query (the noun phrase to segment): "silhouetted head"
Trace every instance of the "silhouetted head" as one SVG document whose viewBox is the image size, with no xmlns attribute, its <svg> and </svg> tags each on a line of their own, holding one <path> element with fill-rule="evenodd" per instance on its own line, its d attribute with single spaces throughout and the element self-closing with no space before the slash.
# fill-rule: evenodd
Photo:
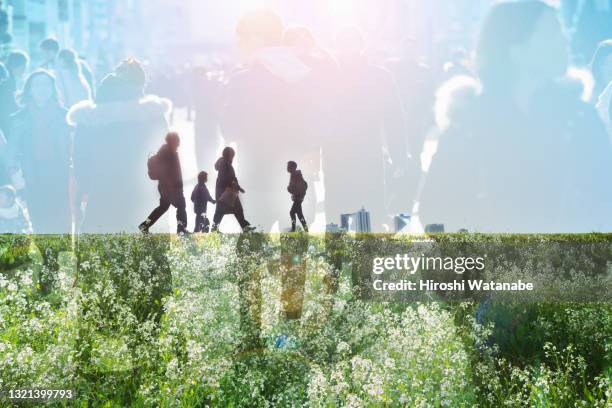
<svg viewBox="0 0 612 408">
<path fill-rule="evenodd" d="M 77 54 L 73 50 L 67 49 L 62 49 L 58 54 L 58 61 L 61 67 L 66 70 L 73 72 L 79 72 L 79 66 L 77 60 Z"/>
<path fill-rule="evenodd" d="M 208 180 L 208 173 L 204 171 L 200 171 L 198 175 L 198 183 L 206 183 Z"/>
<path fill-rule="evenodd" d="M 18 50 L 10 52 L 7 58 L 5 64 L 6 69 L 10 72 L 13 77 L 17 79 L 21 78 L 24 74 L 26 70 L 27 66 L 29 62 L 29 58 L 25 52 Z"/>
<path fill-rule="evenodd" d="M 60 49 L 59 42 L 53 38 L 46 38 L 40 42 L 39 47 L 45 61 L 46 62 L 53 62 L 57 56 Z"/>
<path fill-rule="evenodd" d="M 60 105 L 59 96 L 56 85 L 55 77 L 48 71 L 44 70 L 37 70 L 28 76 L 22 93 L 20 99 L 22 105 L 29 108 L 34 107 L 42 108 L 51 104 L 56 105 Z"/>
<path fill-rule="evenodd" d="M 275 47 L 282 45 L 284 29 L 284 24 L 281 17 L 275 12 L 268 8 L 262 8 L 247 13 L 242 16 L 237 24 L 236 31 L 238 47 L 244 59 L 249 59 L 262 48 Z"/>
<path fill-rule="evenodd" d="M 288 29 L 284 32 L 283 39 L 283 45 L 295 49 L 299 55 L 311 55 L 314 51 L 316 47 L 316 41 L 314 36 L 308 27 L 293 27 Z"/>
<path fill-rule="evenodd" d="M 287 170 L 290 174 L 291 173 L 297 170 L 297 163 L 294 161 L 289 161 L 287 164 Z"/>
<path fill-rule="evenodd" d="M 227 146 L 229 147 L 225 147 L 222 152 L 222 158 L 231 163 L 233 160 L 235 156 L 235 150 L 231 147 Z"/>
<path fill-rule="evenodd" d="M 170 132 L 166 135 L 165 140 L 166 144 L 169 146 L 172 151 L 176 151 L 180 145 L 180 138 L 177 132 Z"/>
<path fill-rule="evenodd" d="M 111 73 L 104 77 L 100 83 L 97 90 L 96 95 L 96 104 L 102 104 L 117 101 L 122 99 L 122 87 L 120 79 L 113 73 Z"/>
<path fill-rule="evenodd" d="M 16 198 L 16 192 L 13 187 L 9 185 L 0 186 L 0 208 L 8 208 L 13 206 L 15 202 Z"/>
<path fill-rule="evenodd" d="M 352 26 L 348 26 L 339 30 L 336 34 L 335 39 L 335 43 L 339 58 L 342 59 L 355 59 L 359 58 L 363 55 L 365 48 L 365 41 L 363 33 L 358 27 Z"/>
<path fill-rule="evenodd" d="M 516 86 L 516 81 L 526 78 L 536 82 L 545 82 L 564 75 L 567 70 L 569 61 L 568 42 L 554 8 L 541 1 L 535 0 L 524 0 L 520 1 L 507 1 L 496 4 L 491 8 L 483 23 L 479 36 L 476 57 L 478 73 L 484 88 L 508 88 Z"/>
<path fill-rule="evenodd" d="M 143 96 L 146 79 L 146 74 L 140 62 L 134 58 L 130 58 L 123 61 L 115 68 L 115 74 L 121 83 L 123 96 L 127 99 L 138 99 Z"/>
<path fill-rule="evenodd" d="M 591 69 L 595 83 L 595 92 L 601 93 L 610 82 L 612 82 L 612 39 L 599 43 L 591 63 Z M 597 97 L 600 95 L 594 95 Z"/>
</svg>

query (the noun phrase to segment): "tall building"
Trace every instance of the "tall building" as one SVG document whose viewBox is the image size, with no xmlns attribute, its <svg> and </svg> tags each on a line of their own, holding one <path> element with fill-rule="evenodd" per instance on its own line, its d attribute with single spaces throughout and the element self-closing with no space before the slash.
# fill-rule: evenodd
<svg viewBox="0 0 612 408">
<path fill-rule="evenodd" d="M 411 215 L 403 213 L 400 213 L 394 217 L 394 230 L 396 233 L 403 232 L 409 227 L 411 219 Z"/>
<path fill-rule="evenodd" d="M 425 231 L 427 233 L 444 233 L 445 231 L 445 229 L 444 224 L 428 224 L 427 226 L 426 224 Z"/>
<path fill-rule="evenodd" d="M 341 214 L 340 217 L 340 226 L 343 230 L 347 231 L 351 231 L 352 229 L 352 215 L 354 214 Z"/>
<path fill-rule="evenodd" d="M 41 40 L 48 37 L 56 38 L 62 48 L 73 48 L 80 55 L 86 58 L 94 68 L 101 61 L 107 65 L 114 65 L 119 59 L 129 55 L 141 55 L 144 51 L 152 49 L 151 44 L 156 44 L 155 39 L 150 39 L 151 25 L 159 26 L 160 18 L 143 21 L 143 11 L 154 7 L 139 0 L 120 1 L 116 0 L 3 0 L 0 6 L 8 16 L 9 33 L 12 37 L 12 47 L 27 51 L 33 59 L 33 67 L 40 62 L 38 46 Z"/>
<path fill-rule="evenodd" d="M 363 208 L 360 211 L 354 214 L 355 220 L 355 232 L 371 232 L 370 213 Z"/>
<path fill-rule="evenodd" d="M 363 208 L 361 210 L 355 213 L 349 214 L 341 214 L 341 228 L 346 231 L 351 232 L 371 232 L 371 228 L 370 213 Z"/>
<path fill-rule="evenodd" d="M 326 232 L 331 233 L 338 233 L 344 231 L 338 224 L 332 223 L 330 223 L 326 225 Z"/>
<path fill-rule="evenodd" d="M 41 40 L 47 37 L 54 37 L 59 41 L 62 47 L 74 48 L 81 52 L 86 36 L 85 30 L 87 26 L 85 4 L 90 4 L 84 0 L 4 0 L 3 5 L 9 17 L 9 25 L 12 38 L 13 46 L 28 51 L 36 59 L 38 51 L 38 45 Z"/>
</svg>

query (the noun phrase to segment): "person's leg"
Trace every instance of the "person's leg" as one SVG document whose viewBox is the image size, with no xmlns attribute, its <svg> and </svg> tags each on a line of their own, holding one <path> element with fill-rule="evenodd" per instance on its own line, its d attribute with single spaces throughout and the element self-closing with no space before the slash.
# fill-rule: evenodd
<svg viewBox="0 0 612 408">
<path fill-rule="evenodd" d="M 186 202 L 182 190 L 175 198 L 175 202 L 174 204 L 177 210 L 176 212 L 177 226 L 177 233 L 182 233 L 186 232 L 187 228 L 187 223 Z"/>
<path fill-rule="evenodd" d="M 280 242 L 281 244 L 281 279 L 282 287 L 280 299 L 281 301 L 281 315 L 287 320 L 297 320 L 301 319 L 304 300 L 306 271 L 306 259 L 305 255 L 308 250 L 309 240 L 308 236 L 300 234 L 281 234 Z"/>
<path fill-rule="evenodd" d="M 298 203 L 295 201 L 294 200 L 289 214 L 290 215 L 291 223 L 291 231 L 294 232 L 296 231 L 296 220 L 298 212 L 297 205 Z"/>
<path fill-rule="evenodd" d="M 293 204 L 296 205 L 296 212 L 297 216 L 301 223 L 305 232 L 308 232 L 308 228 L 307 223 L 304 216 L 302 206 L 302 202 L 300 201 Z"/>
<path fill-rule="evenodd" d="M 217 202 L 214 215 L 213 218 L 213 223 L 212 230 L 210 231 L 214 232 L 218 231 L 219 226 L 223 218 L 226 213 L 225 208 L 223 203 L 219 202 Z"/>
<path fill-rule="evenodd" d="M 195 226 L 194 233 L 198 233 L 203 232 L 204 224 L 204 215 L 201 213 L 197 213 L 196 216 Z"/>
<path fill-rule="evenodd" d="M 235 205 L 233 212 L 239 224 L 243 230 L 248 229 L 249 226 L 250 228 L 250 223 L 245 219 L 244 212 L 240 199 L 237 199 Z"/>
<path fill-rule="evenodd" d="M 160 201 L 159 206 L 155 208 L 144 222 L 140 224 L 139 229 L 143 232 L 148 232 L 148 229 L 156 223 L 163 214 L 168 210 L 170 206 L 170 202 L 166 200 L 162 197 L 160 197 Z"/>
<path fill-rule="evenodd" d="M 205 233 L 209 233 L 210 231 L 210 222 L 206 215 L 206 214 L 203 215 L 202 226 L 202 232 Z"/>
</svg>

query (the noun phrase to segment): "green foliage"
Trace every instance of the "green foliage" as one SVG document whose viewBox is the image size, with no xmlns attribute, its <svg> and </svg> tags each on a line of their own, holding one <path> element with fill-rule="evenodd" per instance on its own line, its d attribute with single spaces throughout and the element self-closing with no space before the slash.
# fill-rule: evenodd
<svg viewBox="0 0 612 408">
<path fill-rule="evenodd" d="M 308 382 L 310 366 L 308 361 L 298 354 L 284 351 L 273 351 L 256 350 L 235 356 L 235 362 L 221 380 L 217 403 L 221 406 L 242 407 L 278 406 L 285 407 L 298 407 L 306 405 L 308 401 Z"/>
<path fill-rule="evenodd" d="M 31 239 L 27 236 L 21 235 L 0 235 L 0 271 L 6 271 L 22 265 L 29 260 Z"/>
<path fill-rule="evenodd" d="M 355 274 L 361 252 L 373 253 L 407 239 L 390 236 L 331 234 L 325 236 L 248 234 L 233 237 L 214 234 L 183 239 L 164 235 L 140 236 L 83 236 L 73 242 L 70 237 L 37 236 L 33 237 L 0 236 L 0 387 L 62 387 L 76 390 L 75 407 L 201 407 L 205 406 L 268 407 L 506 406 L 610 406 L 612 402 L 612 307 L 603 303 L 518 303 L 482 302 L 395 303 L 363 300 L 355 286 L 362 277 Z M 435 240 L 465 251 L 489 243 L 492 252 L 501 251 L 499 243 L 528 241 L 529 251 L 514 252 L 518 246 L 507 245 L 499 257 L 516 258 L 524 267 L 551 265 L 560 269 L 585 267 L 568 254 L 566 243 L 576 239 L 590 251 L 591 267 L 599 268 L 610 258 L 605 248 L 611 237 L 599 235 L 546 237 L 466 235 L 436 235 Z M 283 298 L 300 300 L 299 310 L 288 318 L 284 312 Z M 548 239 L 556 243 L 552 251 L 543 243 Z M 65 406 L 62 401 L 48 406 Z M 547 259 L 539 258 L 547 250 Z"/>
</svg>

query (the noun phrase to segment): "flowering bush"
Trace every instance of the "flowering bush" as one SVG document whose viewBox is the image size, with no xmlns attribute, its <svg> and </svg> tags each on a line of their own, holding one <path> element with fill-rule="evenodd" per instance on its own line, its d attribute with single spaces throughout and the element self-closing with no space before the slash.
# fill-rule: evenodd
<svg viewBox="0 0 612 408">
<path fill-rule="evenodd" d="M 488 305 L 484 314 L 482 303 L 387 303 L 361 300 L 352 284 L 351 268 L 344 258 L 345 238 L 337 240 L 252 234 L 231 237 L 213 234 L 182 239 L 168 236 L 84 236 L 73 242 L 69 237 L 1 238 L 0 256 L 0 389 L 40 387 L 74 389 L 76 406 L 200 407 L 205 406 L 261 407 L 512 406 L 610 406 L 611 402 L 612 312 L 608 304 L 578 304 Z"/>
</svg>

